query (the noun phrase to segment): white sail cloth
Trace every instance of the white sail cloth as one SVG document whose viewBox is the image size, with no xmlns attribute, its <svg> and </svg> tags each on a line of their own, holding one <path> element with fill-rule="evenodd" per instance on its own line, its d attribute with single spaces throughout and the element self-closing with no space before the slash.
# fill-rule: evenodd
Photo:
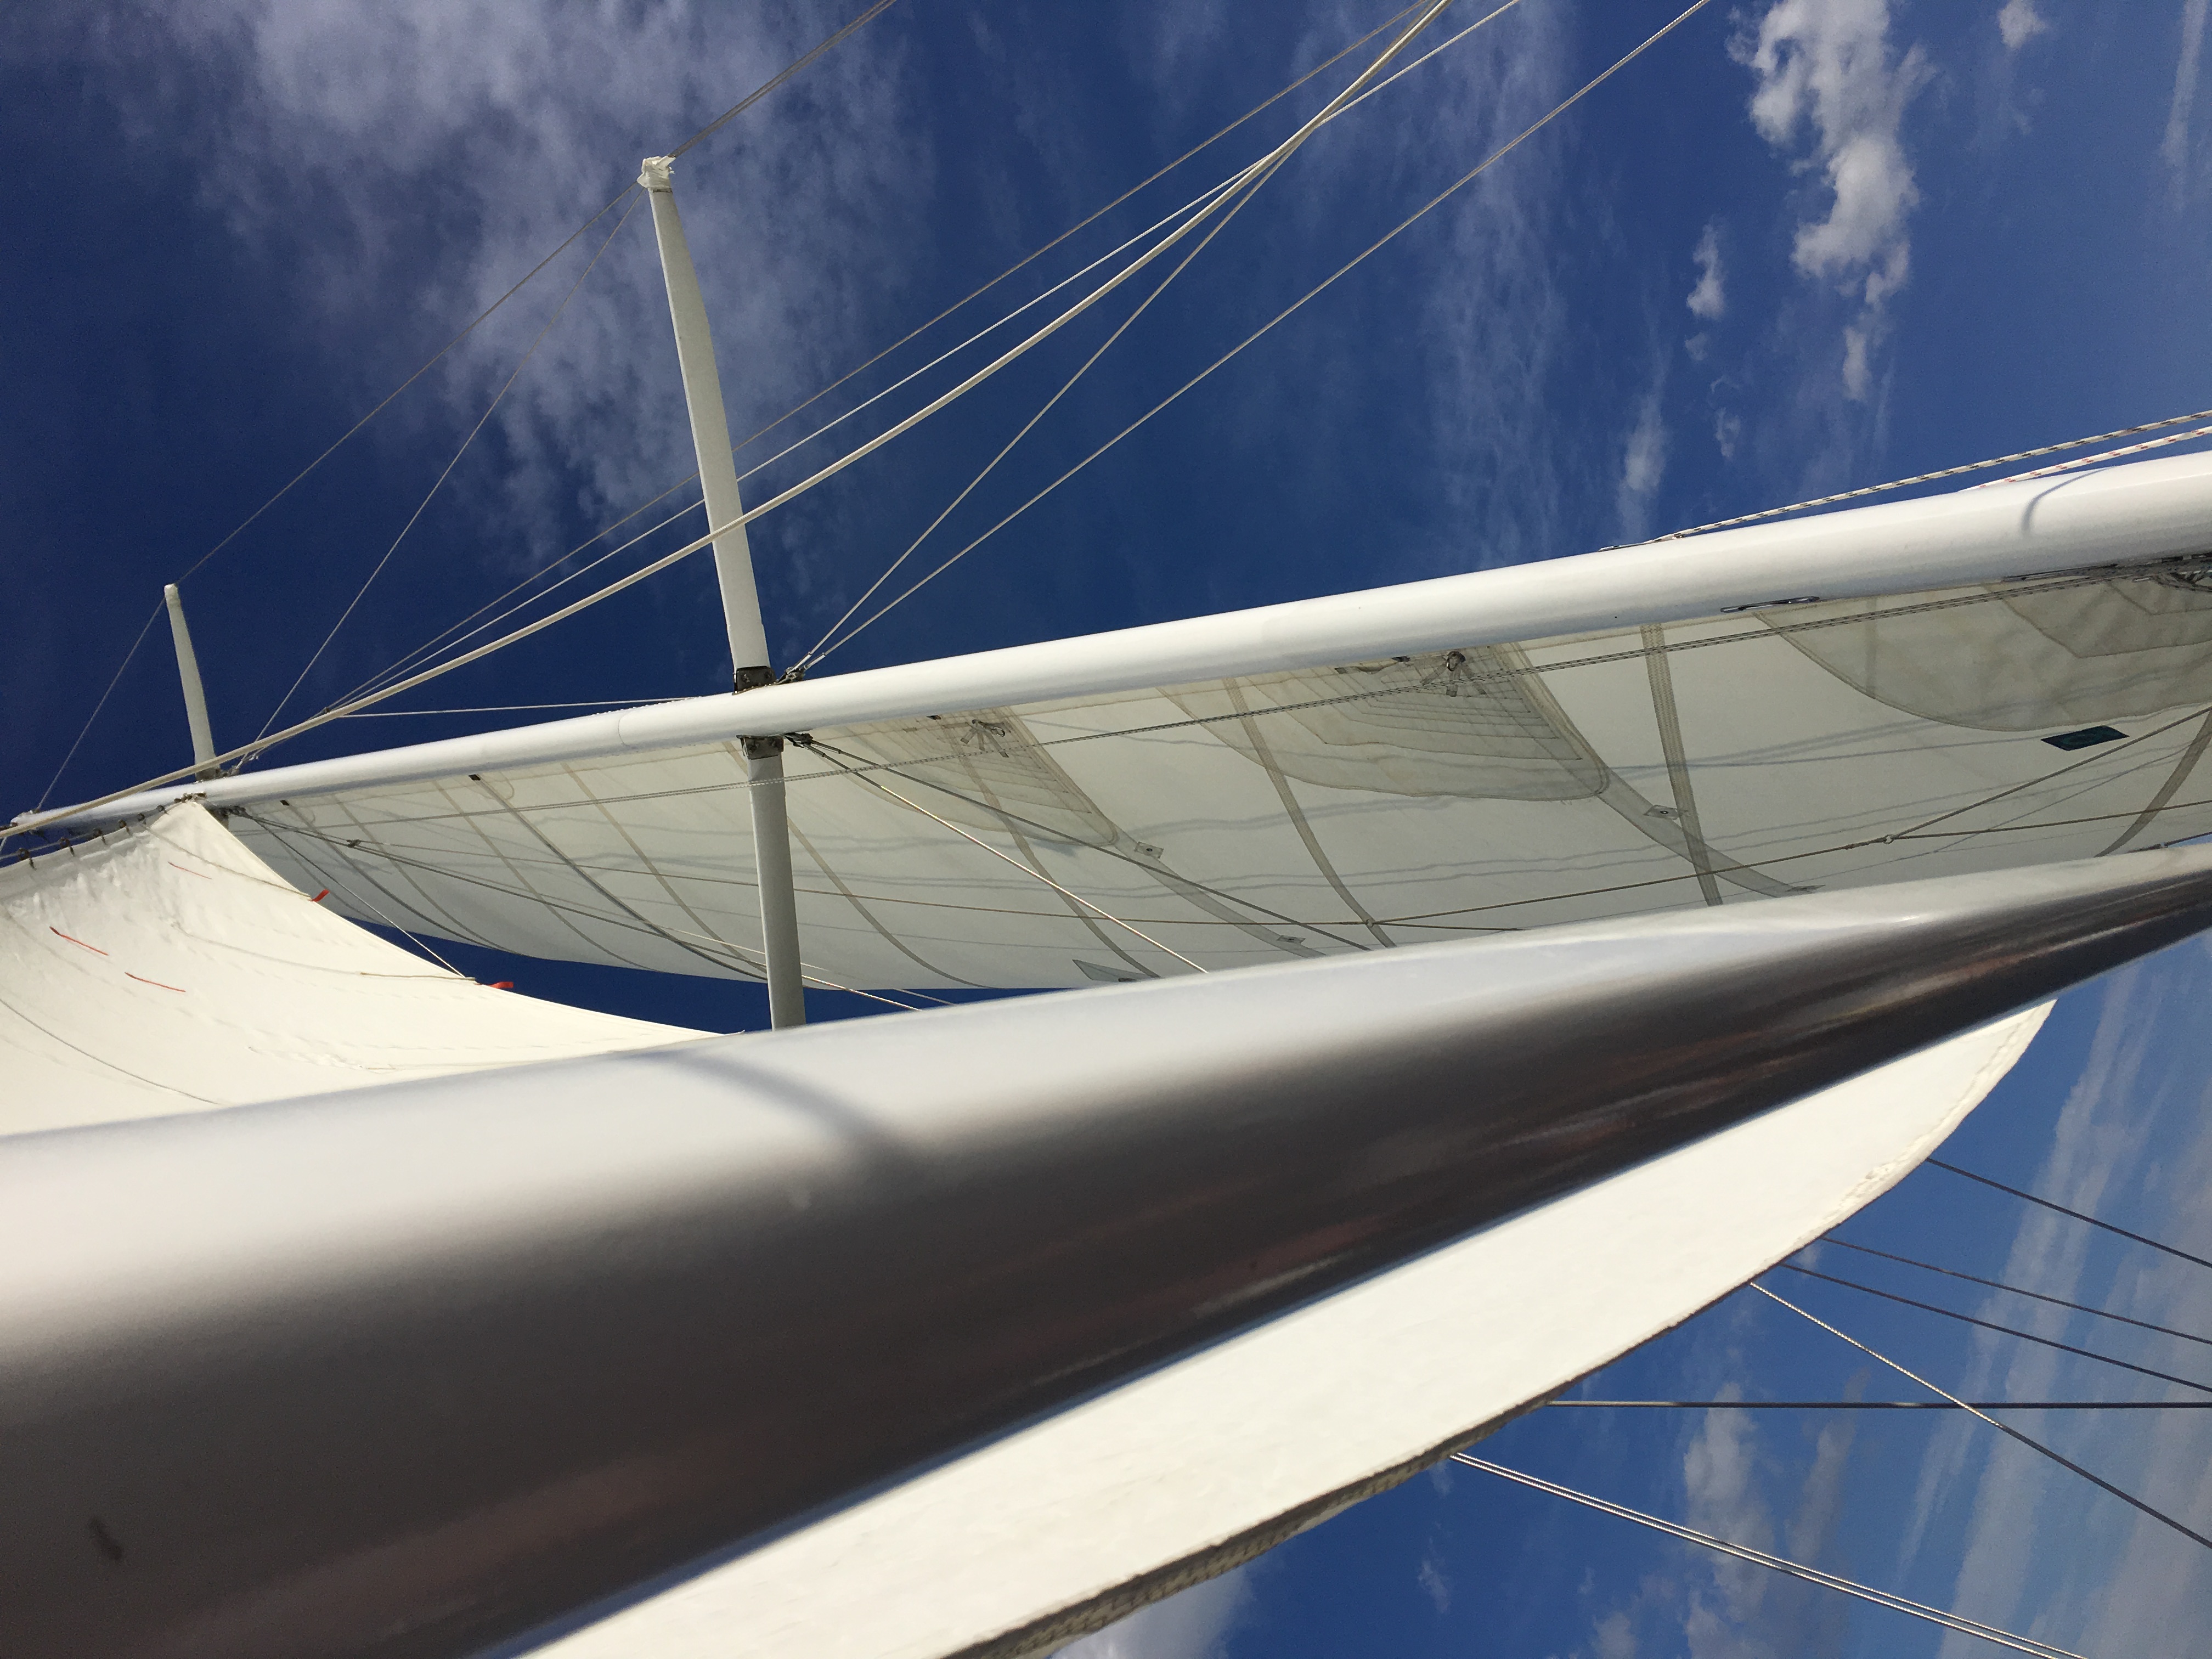
<svg viewBox="0 0 2212 1659">
<path fill-rule="evenodd" d="M 283 881 L 198 805 L 171 807 L 158 820 L 0 871 L 0 1134 L 233 1105 L 677 1041 L 701 1034 L 552 1004 L 479 985 L 373 936 Z"/>
<path fill-rule="evenodd" d="M 2199 777 L 2212 702 L 2212 457 L 2190 456 L 1250 611 L 599 716 L 190 785 L 286 876 L 363 918 L 534 955 L 726 975 L 757 975 L 759 936 L 740 735 L 802 731 L 812 745 L 786 757 L 803 955 L 816 981 L 874 988 L 1057 987 L 1262 963 L 1676 907 L 2087 856 L 2212 830 L 2212 771 Z M 183 790 L 108 808 L 123 815 Z"/>
</svg>

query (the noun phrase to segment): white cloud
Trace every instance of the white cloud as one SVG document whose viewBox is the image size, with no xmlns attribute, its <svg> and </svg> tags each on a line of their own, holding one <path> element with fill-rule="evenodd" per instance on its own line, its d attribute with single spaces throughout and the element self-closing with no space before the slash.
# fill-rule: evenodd
<svg viewBox="0 0 2212 1659">
<path fill-rule="evenodd" d="M 2191 125 L 2193 104 L 2199 76 L 2209 0 L 2185 0 L 2180 20 L 2180 40 L 2174 85 L 2161 153 L 2173 174 L 2177 192 L 2185 189 L 2191 149 Z"/>
<path fill-rule="evenodd" d="M 1424 1558 L 1417 1576 L 1418 1583 L 1432 1601 L 1439 1616 L 1448 1612 L 1452 1598 L 1452 1585 L 1431 1552 Z"/>
<path fill-rule="evenodd" d="M 1708 222 L 1692 256 L 1698 268 L 1698 278 L 1686 299 L 1686 307 L 1692 314 L 1705 320 L 1717 320 L 1725 313 L 1726 307 L 1722 258 L 1718 244 L 1717 224 Z"/>
<path fill-rule="evenodd" d="M 1643 399 L 1637 421 L 1626 441 L 1617 490 L 1617 508 L 1622 531 L 1631 540 L 1640 540 L 1650 533 L 1650 503 L 1664 479 L 1668 457 L 1668 434 L 1662 413 L 1662 375 Z"/>
<path fill-rule="evenodd" d="M 1741 416 L 1732 410 L 1722 410 L 1715 415 L 1715 440 L 1724 460 L 1733 460 L 1741 439 L 1742 423 Z"/>
<path fill-rule="evenodd" d="M 2037 10 L 2036 0 L 2007 0 L 1997 15 L 1996 21 L 2003 44 L 2008 51 L 2016 51 L 2032 39 L 2050 30 L 2051 25 Z"/>
<path fill-rule="evenodd" d="M 1253 1597 L 1249 1568 L 1240 1568 L 1190 1587 L 1059 1650 L 1057 1659 L 1215 1659 L 1230 1630 L 1248 1608 Z"/>
<path fill-rule="evenodd" d="M 1906 283 L 1910 269 L 1909 218 L 1920 197 L 1901 134 L 1905 107 L 1931 72 L 1917 46 L 1899 58 L 1890 50 L 1888 0 L 1778 0 L 1751 35 L 1732 43 L 1732 54 L 1753 70 L 1758 82 L 1750 106 L 1754 127 L 1778 151 L 1801 155 L 1800 166 L 1820 173 L 1826 185 L 1826 212 L 1800 222 L 1794 242 L 1794 263 L 1805 276 L 1829 283 L 1857 302 L 1857 315 L 1845 330 L 1841 370 L 1845 393 L 1856 401 L 1867 398 L 1874 377 L 1873 353 L 1887 332 L 1886 302 Z"/>
</svg>

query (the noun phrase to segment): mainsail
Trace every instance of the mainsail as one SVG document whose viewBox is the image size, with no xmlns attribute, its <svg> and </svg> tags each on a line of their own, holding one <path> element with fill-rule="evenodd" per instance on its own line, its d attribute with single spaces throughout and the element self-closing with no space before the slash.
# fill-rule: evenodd
<svg viewBox="0 0 2212 1659">
<path fill-rule="evenodd" d="M 1158 627 L 757 690 L 224 779 L 114 804 L 103 821 L 189 795 L 205 799 L 274 868 L 359 919 L 538 956 L 708 975 L 757 976 L 760 935 L 742 738 L 795 733 L 786 769 L 802 951 L 815 981 L 866 988 L 1057 987 L 1253 965 L 1587 920 L 2092 856 L 2212 830 L 2212 773 L 2191 786 L 2212 730 L 2212 459 L 2190 456 Z"/>
</svg>

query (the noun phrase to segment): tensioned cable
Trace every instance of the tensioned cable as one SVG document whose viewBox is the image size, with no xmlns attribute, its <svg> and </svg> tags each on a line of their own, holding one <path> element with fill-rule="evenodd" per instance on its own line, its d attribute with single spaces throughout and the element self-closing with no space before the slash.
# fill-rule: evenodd
<svg viewBox="0 0 2212 1659">
<path fill-rule="evenodd" d="M 836 650 L 935 578 L 1201 382 L 1510 152 L 1708 4 L 1711 0 L 1695 0 L 1692 4 L 1394 228 L 1180 386 L 913 585 L 821 651 L 815 661 Z"/>
<path fill-rule="evenodd" d="M 910 341 L 1127 199 L 1301 86 L 1417 8 L 1409 5 L 1395 15 L 1346 46 L 1287 86 L 1127 191 L 1056 237 L 917 328 L 732 447 L 733 453 L 744 448 Z M 740 483 L 882 400 L 1115 258 L 1162 228 L 1235 186 L 1249 171 L 1249 167 L 1217 183 L 1113 248 L 945 351 L 739 474 Z M 631 512 L 526 577 L 506 592 L 355 688 L 348 696 L 349 700 L 422 658 L 467 623 L 528 586 L 589 545 L 698 477 L 696 470 Z M 1423 64 L 1487 22 L 1495 12 L 1456 33 L 1359 95 L 1329 118 L 1335 118 Z M 540 594 L 500 614 L 503 617 L 512 615 L 544 594 Z M 553 585 L 556 588 L 584 572 L 579 571 Z M 679 513 L 653 526 L 657 529 L 683 515 Z M 587 570 L 604 562 L 604 556 L 582 568 Z M 480 628 L 461 635 L 462 640 L 483 630 Z"/>
<path fill-rule="evenodd" d="M 2212 425 L 2179 433 L 2176 433 L 2090 455 L 2073 458 L 2057 464 L 1999 479 L 1969 486 L 1969 490 L 1996 487 L 2001 484 L 2027 482 L 2095 465 L 2170 445 L 2212 436 Z"/>
<path fill-rule="evenodd" d="M 633 201 L 540 329 L 520 359 L 380 557 L 256 735 L 258 738 L 266 733 L 376 580 L 512 388 L 620 232 L 637 204 Z"/>
<path fill-rule="evenodd" d="M 1873 1410 L 2156 1411 L 2212 1409 L 2212 1401 L 1915 1401 L 1614 1400 L 1577 1399 L 1547 1401 L 1547 1407 L 1793 1410 L 1848 1411 Z"/>
<path fill-rule="evenodd" d="M 1968 1635 L 2044 1659 L 2083 1659 L 2081 1655 L 1887 1592 L 1623 1505 L 1482 1459 L 1463 1450 L 1451 1453 L 1451 1461 L 1680 1539 L 1903 1613 Z"/>
<path fill-rule="evenodd" d="M 192 563 L 176 580 L 180 584 L 211 560 L 471 334 L 610 211 L 621 205 L 639 188 L 632 183 L 594 213 L 399 384 Z M 824 40 L 670 152 L 678 156 L 885 10 L 896 0 L 878 0 L 866 12 Z M 73 756 L 115 687 L 112 680 L 69 751 Z M 151 617 L 123 661 L 126 667 L 151 624 Z M 38 804 L 41 809 L 62 773 L 58 770 Z"/>
<path fill-rule="evenodd" d="M 1249 202 L 1282 163 L 1280 156 L 1240 171 L 1177 213 L 1206 202 L 1200 212 L 1208 214 L 1232 195 L 1237 198 L 1194 248 L 1190 250 L 995 454 L 827 629 L 790 672 L 799 674 L 818 660 L 829 641 L 996 468 Z M 1350 97 L 1361 83 L 1357 79 L 1310 124 L 1316 128 L 1333 121 L 1424 63 L 1517 5 L 1520 0 L 1508 0 L 1384 80 Z M 1441 5 L 1408 28 L 1407 39 L 1442 9 Z"/>
<path fill-rule="evenodd" d="M 471 664 L 556 624 L 642 581 L 714 543 L 715 538 L 777 508 L 912 427 L 1027 349 L 1103 295 L 1114 285 L 1109 283 L 1036 335 L 912 416 L 822 471 L 725 524 L 710 527 L 705 534 L 586 597 L 481 647 L 447 660 L 361 698 L 356 702 L 336 708 L 216 757 L 215 763 L 224 764 L 250 757 L 371 702 L 384 701 L 416 685 Z M 1084 465 L 1124 436 L 1260 337 L 1449 196 L 1464 185 L 1654 44 L 1710 3 L 1711 0 L 1694 0 L 1692 4 L 1522 133 L 1440 194 L 1375 244 L 1243 342 L 1119 434 L 1025 505 L 1001 524 L 1008 521 Z M 159 786 L 193 774 L 197 769 L 186 766 L 111 793 L 68 810 L 73 811 L 93 810 L 143 789 Z M 46 821 L 35 816 L 26 823 L 0 826 L 0 838 L 41 828 Z M 950 565 L 949 561 L 891 602 L 894 606 Z M 1116 284 L 1142 267 L 1144 261 L 1139 261 L 1114 279 Z M 1144 257 L 1147 261 L 1172 245 L 1172 239 L 1158 245 Z M 955 561 L 982 539 L 954 556 Z M 859 627 L 863 627 L 876 619 L 873 615 Z M 1193 220 L 1185 232 L 1201 221 Z"/>
<path fill-rule="evenodd" d="M 164 601 L 156 603 L 80 730 L 33 808 L 34 812 L 43 810 L 63 775 L 101 712 L 152 626 L 165 607 Z"/>
<path fill-rule="evenodd" d="M 1992 1188 L 2202 1267 L 2212 1267 L 2212 1261 L 2051 1200 L 1936 1158 L 1925 1158 L 1924 1163 Z"/>
<path fill-rule="evenodd" d="M 2211 1395 L 2212 1385 L 2163 1371 L 1948 1309 L 1784 1261 L 1778 1266 L 1800 1274 L 2002 1334 Z"/>
<path fill-rule="evenodd" d="M 603 217 L 639 189 L 633 182 L 586 220 L 398 386 L 185 570 L 179 582 L 196 572 L 288 493 L 510 300 Z M 831 35 L 685 141 L 670 154 L 680 155 L 886 9 L 896 0 L 878 0 L 866 12 Z"/>
<path fill-rule="evenodd" d="M 2075 1474 L 2142 1513 L 2211 1550 L 2211 1540 L 2010 1425 L 1997 1420 L 1868 1346 L 1753 1280 L 1748 1286 L 1924 1388 L 1965 1409 L 2003 1434 Z"/>
<path fill-rule="evenodd" d="M 345 718 L 393 718 L 487 713 L 502 713 L 579 708 L 593 708 L 643 706 L 674 701 L 666 696 L 656 697 L 390 711 L 365 711 Z"/>
<path fill-rule="evenodd" d="M 2104 1310 L 1908 1257 L 1866 1247 L 1828 1235 L 1822 1235 L 1822 1243 L 1961 1279 L 2192 1342 L 2212 1346 L 2212 1339 L 2115 1313 Z"/>
<path fill-rule="evenodd" d="M 1059 884 L 1044 872 L 996 848 L 954 823 L 888 787 L 872 776 L 854 772 L 865 783 L 928 818 L 1034 879 L 1038 880 L 1071 901 L 1201 974 L 1207 972 L 1200 965 L 1110 913 L 1087 898 Z M 842 765 L 835 755 L 830 756 L 833 764 Z"/>
<path fill-rule="evenodd" d="M 1799 513 L 2008 464 L 2212 416 L 2212 410 L 2206 410 L 1928 472 L 1887 483 L 1863 487 L 1672 532 L 1652 539 L 1658 541 L 1676 539 Z"/>
</svg>

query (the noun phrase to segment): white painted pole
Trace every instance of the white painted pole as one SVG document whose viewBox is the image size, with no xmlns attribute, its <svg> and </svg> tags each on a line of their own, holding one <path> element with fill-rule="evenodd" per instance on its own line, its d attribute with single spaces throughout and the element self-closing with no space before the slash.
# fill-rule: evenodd
<svg viewBox="0 0 2212 1659">
<path fill-rule="evenodd" d="M 681 372 L 709 526 L 732 522 L 743 513 L 710 330 L 672 188 L 672 157 L 646 157 L 638 181 L 648 195 L 674 328 Z M 764 684 L 773 678 L 745 527 L 738 524 L 714 539 L 714 556 L 736 690 Z"/>
<path fill-rule="evenodd" d="M 173 584 L 165 586 L 165 597 L 189 726 L 194 761 L 200 780 L 212 780 L 221 774 L 212 763 L 216 751 L 201 679 L 178 587 Z"/>
<path fill-rule="evenodd" d="M 733 524 L 714 541 L 716 569 L 733 671 L 733 690 L 743 691 L 766 685 L 773 677 L 745 528 L 733 523 L 744 512 L 708 319 L 673 192 L 671 157 L 645 158 L 638 182 L 647 191 L 668 295 L 708 525 Z M 781 1029 L 805 1024 L 805 1015 L 780 737 L 746 739 L 748 786 L 772 1027 Z"/>
</svg>

